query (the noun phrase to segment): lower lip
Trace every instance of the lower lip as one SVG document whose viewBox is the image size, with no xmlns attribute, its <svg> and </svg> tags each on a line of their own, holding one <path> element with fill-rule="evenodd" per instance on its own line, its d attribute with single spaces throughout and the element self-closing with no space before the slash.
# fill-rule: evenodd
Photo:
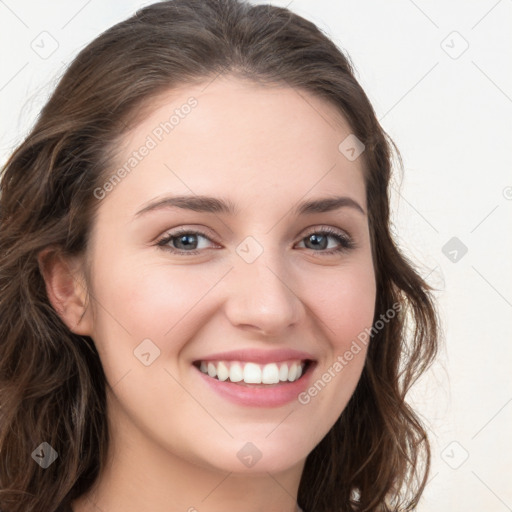
<svg viewBox="0 0 512 512">
<path fill-rule="evenodd" d="M 198 372 L 205 383 L 218 394 L 236 404 L 245 406 L 256 407 L 278 407 L 289 403 L 298 400 L 298 395 L 306 389 L 308 385 L 312 371 L 315 365 L 314 363 L 310 363 L 305 373 L 297 380 L 293 382 L 284 382 L 280 384 L 270 385 L 267 387 L 260 387 L 238 384 L 227 381 L 221 381 L 215 378 L 210 377 L 202 372 L 194 366 L 193 368 Z"/>
</svg>

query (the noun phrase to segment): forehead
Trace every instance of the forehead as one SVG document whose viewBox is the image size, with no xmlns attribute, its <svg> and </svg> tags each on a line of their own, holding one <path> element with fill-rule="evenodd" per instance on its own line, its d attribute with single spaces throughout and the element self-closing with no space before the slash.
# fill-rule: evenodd
<svg viewBox="0 0 512 512">
<path fill-rule="evenodd" d="M 123 138 L 117 158 L 117 168 L 125 167 L 123 182 L 112 192 L 112 198 L 122 195 L 121 190 L 125 190 L 132 199 L 136 196 L 139 203 L 165 193 L 189 193 L 211 195 L 219 194 L 241 196 L 248 203 L 270 205 L 283 196 L 298 200 L 309 195 L 349 193 L 365 208 L 365 194 L 362 157 L 350 162 L 339 149 L 340 143 L 351 134 L 350 126 L 334 105 L 305 91 L 281 85 L 262 85 L 231 77 L 218 77 L 212 81 L 172 89 L 145 103 L 143 119 Z M 142 157 L 133 153 L 145 153 Z"/>
</svg>

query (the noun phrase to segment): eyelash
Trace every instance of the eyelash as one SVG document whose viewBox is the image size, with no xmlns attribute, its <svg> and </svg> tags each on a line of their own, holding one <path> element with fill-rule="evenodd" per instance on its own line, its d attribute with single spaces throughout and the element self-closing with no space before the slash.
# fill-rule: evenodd
<svg viewBox="0 0 512 512">
<path fill-rule="evenodd" d="M 301 242 L 306 238 L 314 234 L 327 235 L 336 239 L 340 245 L 336 248 L 328 250 L 318 251 L 311 250 L 317 252 L 324 256 L 334 255 L 332 254 L 347 252 L 357 247 L 351 238 L 330 227 L 322 227 L 309 232 L 301 238 Z M 200 254 L 201 250 L 184 251 L 173 248 L 168 245 L 171 241 L 185 235 L 199 235 L 212 241 L 208 235 L 201 231 L 196 231 L 184 228 L 179 228 L 179 229 L 171 233 L 166 234 L 163 238 L 158 241 L 156 245 L 173 254 L 182 255 L 195 255 Z"/>
</svg>

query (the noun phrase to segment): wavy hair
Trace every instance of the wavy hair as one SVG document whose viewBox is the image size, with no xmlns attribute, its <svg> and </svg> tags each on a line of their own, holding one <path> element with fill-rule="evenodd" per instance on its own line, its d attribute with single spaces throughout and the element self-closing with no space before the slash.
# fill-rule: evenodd
<svg viewBox="0 0 512 512">
<path fill-rule="evenodd" d="M 50 247 L 70 256 L 85 252 L 98 201 L 93 193 L 112 171 L 118 141 L 144 114 L 151 100 L 176 86 L 208 82 L 222 73 L 264 84 L 276 83 L 323 98 L 341 112 L 364 147 L 363 159 L 371 241 L 377 288 L 374 322 L 397 303 L 401 306 L 395 317 L 372 335 L 360 381 L 343 414 L 307 457 L 298 492 L 298 504 L 307 512 L 412 510 L 426 486 L 430 465 L 430 448 L 425 426 L 405 400 L 409 388 L 434 360 L 438 348 L 439 320 L 431 288 L 399 249 L 390 229 L 389 184 L 395 155 L 403 168 L 399 151 L 379 123 L 368 98 L 355 77 L 349 58 L 313 23 L 286 9 L 269 5 L 254 5 L 238 0 L 176 0 L 159 2 L 138 10 L 132 17 L 111 27 L 82 49 L 67 69 L 40 114 L 34 126 L 3 167 L 0 184 L 0 508 L 5 512 L 56 512 L 90 489 L 105 463 L 109 439 L 106 415 L 105 375 L 92 338 L 71 333 L 50 304 L 37 258 L 41 250 Z M 44 470 L 30 459 L 33 450 L 45 440 L 59 453 L 59 461 Z"/>
</svg>

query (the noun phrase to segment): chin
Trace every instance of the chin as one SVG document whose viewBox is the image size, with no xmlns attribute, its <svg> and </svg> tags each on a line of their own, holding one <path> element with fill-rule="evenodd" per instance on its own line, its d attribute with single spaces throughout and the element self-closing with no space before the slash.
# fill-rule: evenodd
<svg viewBox="0 0 512 512">
<path fill-rule="evenodd" d="M 307 456 L 314 446 L 305 446 L 306 443 L 277 435 L 272 439 L 273 433 L 266 440 L 260 430 L 259 436 L 247 436 L 243 441 L 232 439 L 223 446 L 217 444 L 209 449 L 207 459 L 204 450 L 202 454 L 202 464 L 220 471 L 245 474 L 259 474 L 276 473 L 285 471 L 304 462 Z"/>
</svg>

